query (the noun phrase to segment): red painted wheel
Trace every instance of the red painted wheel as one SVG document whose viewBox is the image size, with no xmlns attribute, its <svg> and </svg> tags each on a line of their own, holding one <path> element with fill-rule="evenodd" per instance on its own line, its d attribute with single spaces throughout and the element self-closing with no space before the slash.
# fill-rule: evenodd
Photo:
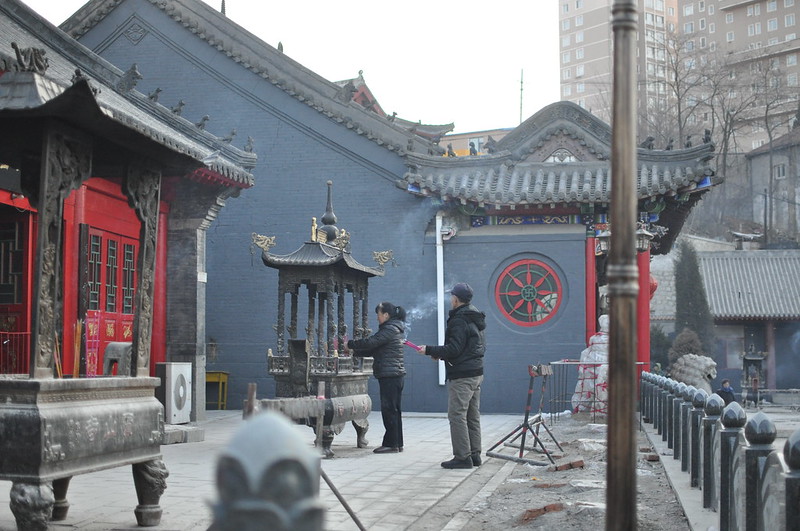
<svg viewBox="0 0 800 531">
<path fill-rule="evenodd" d="M 495 288 L 495 298 L 497 306 L 505 317 L 510 321 L 521 326 L 529 327 L 542 325 L 552 318 L 557 312 L 562 298 L 562 288 L 560 279 L 553 269 L 543 262 L 533 259 L 523 259 L 515 262 L 505 268 L 498 278 Z"/>
</svg>

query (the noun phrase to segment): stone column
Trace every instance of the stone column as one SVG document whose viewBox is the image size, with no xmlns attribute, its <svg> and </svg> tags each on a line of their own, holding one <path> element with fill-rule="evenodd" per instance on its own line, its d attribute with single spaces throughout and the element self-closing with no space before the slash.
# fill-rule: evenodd
<svg viewBox="0 0 800 531">
<path fill-rule="evenodd" d="M 679 382 L 673 391 L 674 395 L 672 406 L 672 422 L 671 439 L 673 443 L 673 459 L 680 460 L 682 448 L 681 439 L 682 432 L 681 429 L 681 407 L 683 403 L 683 393 L 685 392 L 687 385 Z"/>
<path fill-rule="evenodd" d="M 736 499 L 735 470 L 739 460 L 740 442 L 742 435 L 742 428 L 745 424 L 747 419 L 746 414 L 741 406 L 737 402 L 733 402 L 723 409 L 721 421 L 724 427 L 720 432 L 720 502 L 719 506 L 720 522 L 720 530 L 725 531 L 739 529 L 739 526 L 745 524 L 739 520 Z"/>
<path fill-rule="evenodd" d="M 150 377 L 150 366 L 155 286 L 155 273 L 161 181 L 161 173 L 139 167 L 129 167 L 122 187 L 140 222 L 139 249 L 137 264 L 137 276 L 136 299 L 133 327 L 133 340 L 131 366 L 133 375 Z"/>
<path fill-rule="evenodd" d="M 167 274 L 167 295 L 169 302 L 169 318 L 167 324 L 167 346 L 166 360 L 172 362 L 192 362 L 193 378 L 191 421 L 205 420 L 206 324 L 206 232 L 229 196 L 239 191 L 221 187 L 217 189 L 186 180 L 179 180 L 176 185 L 175 196 L 180 199 L 173 202 L 170 209 L 167 236 L 168 241 Z"/>
<path fill-rule="evenodd" d="M 692 408 L 692 400 L 696 389 L 692 386 L 688 386 L 685 390 L 683 396 L 684 400 L 681 406 L 681 424 L 680 428 L 681 434 L 681 469 L 684 473 L 689 471 L 689 463 L 691 446 L 690 441 L 690 412 Z"/>
<path fill-rule="evenodd" d="M 759 530 L 759 512 L 763 504 L 762 494 L 763 490 L 763 471 L 766 460 L 774 449 L 772 444 L 776 438 L 777 432 L 775 425 L 769 417 L 760 410 L 748 420 L 744 430 L 745 438 L 749 445 L 745 450 L 745 529 L 755 531 Z M 796 519 L 797 515 L 792 514 L 790 518 Z"/>
<path fill-rule="evenodd" d="M 796 429 L 787 439 L 783 451 L 784 459 L 789 470 L 785 477 L 785 510 L 786 514 L 796 515 L 800 514 L 800 429 Z M 786 531 L 800 531 L 800 518 L 795 517 L 790 519 L 786 518 Z"/>
<path fill-rule="evenodd" d="M 708 398 L 706 391 L 701 389 L 694 393 L 692 404 L 693 408 L 690 415 L 690 436 L 691 440 L 690 463 L 690 486 L 695 487 L 699 486 L 699 482 L 701 461 L 701 421 L 706 402 Z"/>
<path fill-rule="evenodd" d="M 702 474 L 703 508 L 717 509 L 719 497 L 716 471 L 719 471 L 719 457 L 717 446 L 717 424 L 724 406 L 724 401 L 718 394 L 712 394 L 706 402 L 705 415 L 702 420 L 703 440 L 703 459 Z"/>
<path fill-rule="evenodd" d="M 43 141 L 40 178 L 38 196 L 35 206 L 38 210 L 38 237 L 36 250 L 34 286 L 39 287 L 32 300 L 32 319 L 30 376 L 34 378 L 53 378 L 54 354 L 57 340 L 62 330 L 62 254 L 63 202 L 70 193 L 90 177 L 92 153 L 90 140 L 77 131 L 59 123 L 51 122 L 46 125 Z"/>
</svg>

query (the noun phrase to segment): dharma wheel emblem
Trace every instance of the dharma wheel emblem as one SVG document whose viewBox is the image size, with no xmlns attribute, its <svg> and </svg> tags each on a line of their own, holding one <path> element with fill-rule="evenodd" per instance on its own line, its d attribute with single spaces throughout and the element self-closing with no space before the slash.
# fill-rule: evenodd
<svg viewBox="0 0 800 531">
<path fill-rule="evenodd" d="M 528 327 L 537 326 L 545 323 L 556 314 L 560 305 L 562 294 L 562 288 L 560 279 L 552 268 L 539 260 L 531 259 L 523 259 L 510 264 L 500 275 L 495 286 L 495 298 L 497 306 L 505 317 L 510 321 L 518 325 Z"/>
</svg>

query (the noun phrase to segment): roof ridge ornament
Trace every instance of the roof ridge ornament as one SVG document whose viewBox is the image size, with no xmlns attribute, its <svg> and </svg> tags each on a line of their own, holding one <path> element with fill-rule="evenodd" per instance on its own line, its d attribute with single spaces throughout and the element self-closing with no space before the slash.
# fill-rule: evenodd
<svg viewBox="0 0 800 531">
<path fill-rule="evenodd" d="M 16 67 L 17 71 L 24 72 L 34 72 L 43 75 L 49 66 L 49 60 L 45 57 L 46 53 L 45 49 L 32 47 L 26 48 L 20 48 L 16 42 L 12 42 L 11 45 L 15 52 L 17 61 Z"/>
<path fill-rule="evenodd" d="M 138 70 L 137 63 L 133 63 L 129 69 L 122 75 L 116 86 L 117 90 L 122 93 L 127 93 L 134 89 L 139 80 L 143 79 L 142 75 Z"/>
</svg>

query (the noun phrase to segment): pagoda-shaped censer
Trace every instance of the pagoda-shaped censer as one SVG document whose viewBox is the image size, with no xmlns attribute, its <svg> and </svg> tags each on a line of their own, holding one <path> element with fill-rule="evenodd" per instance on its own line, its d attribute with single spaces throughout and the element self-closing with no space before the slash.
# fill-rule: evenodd
<svg viewBox="0 0 800 531">
<path fill-rule="evenodd" d="M 367 383 L 372 371 L 372 358 L 360 358 L 356 363 L 343 347 L 348 339 L 348 330 L 352 330 L 354 338 L 368 337 L 372 332 L 368 327 L 368 317 L 373 312 L 368 302 L 368 281 L 371 277 L 384 275 L 384 265 L 393 256 L 391 251 L 374 252 L 373 257 L 380 267 L 371 267 L 360 264 L 351 255 L 349 234 L 336 226 L 337 219 L 332 208 L 332 182 L 328 181 L 327 206 L 320 225 L 312 218 L 311 238 L 290 255 L 278 255 L 270 253 L 276 238 L 253 234 L 253 243 L 262 249 L 262 259 L 265 265 L 278 270 L 277 351 L 268 350 L 268 371 L 276 380 L 276 400 L 261 400 L 261 409 L 279 409 L 298 422 L 305 423 L 316 428 L 326 456 L 333 456 L 330 448 L 334 435 L 341 432 L 345 422 L 352 421 L 358 435 L 358 447 L 366 446 L 367 417 L 371 410 L 371 400 L 367 392 Z M 299 337 L 298 320 L 305 314 L 304 337 Z M 351 327 L 346 322 L 346 315 L 352 315 Z M 324 415 L 324 425 L 320 433 L 320 418 Z M 287 298 L 289 302 L 287 324 Z"/>
</svg>

